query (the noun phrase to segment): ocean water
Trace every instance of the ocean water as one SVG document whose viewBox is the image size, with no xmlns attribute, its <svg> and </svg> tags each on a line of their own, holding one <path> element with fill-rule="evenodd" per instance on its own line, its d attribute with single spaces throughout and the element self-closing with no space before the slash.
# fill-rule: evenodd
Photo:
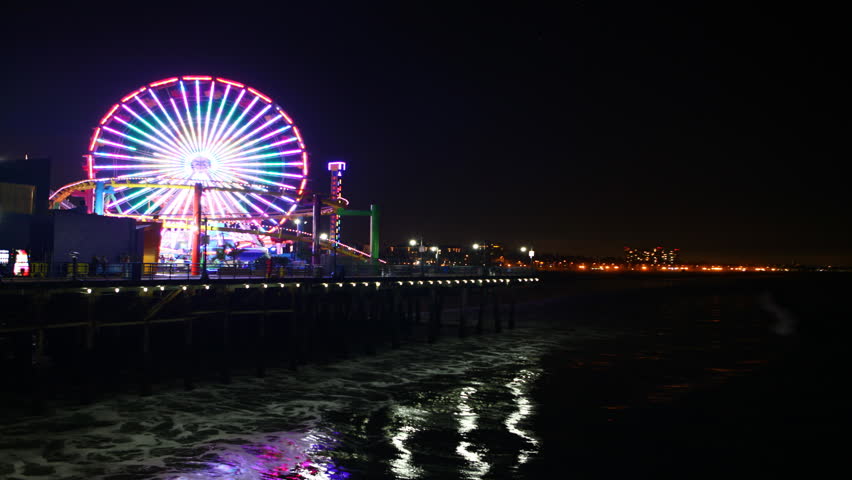
<svg viewBox="0 0 852 480">
<path fill-rule="evenodd" d="M 172 389 L 145 397 L 132 394 L 118 395 L 84 406 L 62 406 L 49 415 L 8 420 L 0 428 L 0 471 L 7 478 L 35 478 L 171 479 L 175 480 L 300 478 L 313 479 L 374 478 L 413 479 L 435 477 L 482 478 L 496 470 L 514 471 L 537 453 L 538 441 L 527 425 L 535 406 L 528 393 L 541 372 L 540 357 L 567 339 L 569 334 L 533 325 L 502 333 L 458 339 L 448 335 L 436 344 L 408 344 L 401 349 L 324 365 L 309 365 L 296 371 L 273 369 L 262 379 L 239 375 L 230 385 L 207 384 L 190 391 Z M 595 331 L 573 329 L 574 340 L 597 338 Z"/>
<path fill-rule="evenodd" d="M 202 383 L 192 391 L 163 385 L 155 395 L 113 394 L 88 405 L 59 405 L 46 415 L 6 418 L 0 426 L 0 479 L 158 479 L 181 480 L 222 479 L 434 479 L 563 478 L 613 470 L 642 477 L 664 463 L 698 459 L 709 448 L 727 458 L 738 450 L 725 431 L 708 429 L 705 420 L 696 420 L 696 412 L 717 412 L 722 424 L 735 417 L 740 426 L 755 393 L 736 386 L 739 379 L 756 379 L 783 356 L 796 330 L 778 334 L 779 315 L 766 305 L 762 289 L 701 288 L 695 290 L 643 289 L 578 297 L 563 294 L 525 304 L 519 310 L 519 328 L 458 339 L 451 325 L 437 344 L 409 343 L 396 350 L 380 350 L 376 355 L 290 369 L 271 369 L 263 379 L 238 374 L 231 384 Z"/>
</svg>

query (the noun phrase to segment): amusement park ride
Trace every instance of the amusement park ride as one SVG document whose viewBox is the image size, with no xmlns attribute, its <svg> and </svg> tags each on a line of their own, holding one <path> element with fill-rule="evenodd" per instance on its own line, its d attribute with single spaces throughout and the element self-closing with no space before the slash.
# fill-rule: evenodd
<svg viewBox="0 0 852 480">
<path fill-rule="evenodd" d="M 203 255 L 210 251 L 206 246 L 270 247 L 301 242 L 312 243 L 312 263 L 317 265 L 323 248 L 368 261 L 379 262 L 378 209 L 374 204 L 369 211 L 348 210 L 341 186 L 345 162 L 329 162 L 332 178 L 330 195 L 311 192 L 306 187 L 308 179 L 308 154 L 300 131 L 288 114 L 264 94 L 243 84 L 223 78 L 194 75 L 158 80 L 131 92 L 110 108 L 94 130 L 86 157 L 87 178 L 61 187 L 50 198 L 51 209 L 69 208 L 68 196 L 85 196 L 90 214 L 135 218 L 139 222 L 160 223 L 161 235 L 159 251 L 190 256 L 193 273 L 198 273 Z M 340 242 L 340 215 L 371 216 L 370 253 L 363 252 Z M 322 239 L 317 231 L 319 215 L 332 215 L 329 239 Z M 312 233 L 289 227 L 287 223 L 306 216 L 314 217 Z M 208 232 L 217 232 L 214 239 Z"/>
</svg>

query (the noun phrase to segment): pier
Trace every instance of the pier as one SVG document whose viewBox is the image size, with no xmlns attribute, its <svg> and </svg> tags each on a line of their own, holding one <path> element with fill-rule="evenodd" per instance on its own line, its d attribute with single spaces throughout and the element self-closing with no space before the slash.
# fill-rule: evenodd
<svg viewBox="0 0 852 480">
<path fill-rule="evenodd" d="M 411 342 L 437 342 L 443 335 L 473 335 L 515 328 L 515 303 L 519 291 L 540 284 L 536 276 L 363 277 L 337 281 L 327 278 L 288 279 L 274 282 L 264 279 L 202 281 L 17 283 L 0 289 L 5 314 L 0 326 L 3 354 L 4 390 L 28 395 L 33 409 L 39 410 L 53 398 L 70 396 L 87 403 L 105 391 L 132 391 L 146 396 L 169 382 L 180 381 L 185 389 L 192 389 L 200 382 L 231 382 L 236 372 L 263 377 L 268 368 L 295 368 L 308 363 L 323 363 L 359 355 L 370 355 Z"/>
</svg>

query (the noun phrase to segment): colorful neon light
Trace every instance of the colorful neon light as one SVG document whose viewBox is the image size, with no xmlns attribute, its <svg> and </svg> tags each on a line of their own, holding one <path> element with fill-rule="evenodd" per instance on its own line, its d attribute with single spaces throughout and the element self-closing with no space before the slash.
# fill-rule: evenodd
<svg viewBox="0 0 852 480">
<path fill-rule="evenodd" d="M 261 98 L 268 103 L 271 103 L 272 101 L 269 97 L 250 87 L 248 87 L 248 90 L 252 93 Z"/>
<path fill-rule="evenodd" d="M 221 185 L 242 185 L 248 191 L 206 191 L 201 205 L 205 216 L 225 218 L 236 215 L 263 217 L 290 213 L 304 191 L 307 177 L 307 156 L 301 135 L 290 117 L 267 96 L 255 89 L 232 80 L 201 75 L 185 75 L 152 82 L 124 96 L 102 119 L 90 141 L 87 159 L 91 179 L 145 179 L 144 183 Z M 106 214 L 178 220 L 183 221 L 192 216 L 192 192 L 188 189 L 116 186 L 115 199 L 105 204 Z M 280 195 L 285 191 L 299 192 L 295 197 Z M 299 155 L 300 161 L 292 160 L 292 155 Z"/>
<path fill-rule="evenodd" d="M 121 102 L 124 103 L 133 98 L 147 89 L 148 88 L 144 86 L 139 89 L 133 92 L 121 99 Z"/>
<path fill-rule="evenodd" d="M 177 77 L 173 77 L 166 79 L 162 80 L 149 84 L 149 87 L 156 87 L 176 82 L 180 79 Z"/>
<path fill-rule="evenodd" d="M 115 112 L 119 107 L 119 104 L 115 104 L 105 116 L 101 119 L 100 124 L 100 125 L 104 125 L 107 121 Z"/>
<path fill-rule="evenodd" d="M 101 129 L 100 127 L 97 127 L 92 137 L 89 147 L 89 151 L 90 151 L 94 150 L 96 142 L 97 142 Z"/>
<path fill-rule="evenodd" d="M 240 88 L 244 88 L 246 86 L 245 85 L 234 81 L 222 78 L 217 78 L 216 80 L 223 83 Z"/>
</svg>

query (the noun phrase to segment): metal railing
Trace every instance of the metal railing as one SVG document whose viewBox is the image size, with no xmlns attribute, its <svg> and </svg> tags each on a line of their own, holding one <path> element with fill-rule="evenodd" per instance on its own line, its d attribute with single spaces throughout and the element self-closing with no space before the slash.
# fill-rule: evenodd
<svg viewBox="0 0 852 480">
<path fill-rule="evenodd" d="M 337 279 L 367 277 L 436 277 L 459 276 L 498 276 L 529 275 L 534 271 L 524 267 L 443 266 L 427 265 L 423 266 L 380 264 L 368 264 L 337 266 L 335 270 L 324 267 L 297 263 L 284 266 L 273 265 L 263 266 L 246 264 L 208 265 L 206 275 L 201 273 L 201 266 L 184 263 L 151 263 L 131 262 L 113 263 L 58 262 L 54 263 L 32 263 L 26 275 L 11 275 L 10 271 L 0 271 L 0 279 L 4 282 L 27 282 L 45 280 L 61 281 L 74 280 L 100 281 L 189 280 L 267 279 L 306 278 L 332 278 Z"/>
</svg>

